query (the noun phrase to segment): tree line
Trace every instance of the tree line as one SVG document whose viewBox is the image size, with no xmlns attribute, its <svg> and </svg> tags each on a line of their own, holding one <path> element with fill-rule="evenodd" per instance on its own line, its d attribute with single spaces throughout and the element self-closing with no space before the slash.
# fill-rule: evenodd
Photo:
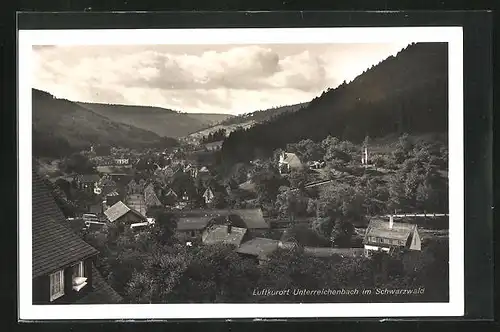
<svg viewBox="0 0 500 332">
<path fill-rule="evenodd" d="M 134 233 L 120 225 L 110 225 L 101 230 L 87 233 L 83 238 L 102 252 L 98 268 L 113 288 L 123 296 L 127 303 L 243 303 L 288 302 L 348 302 L 371 301 L 383 302 L 404 301 L 448 301 L 447 240 L 429 239 L 421 254 L 413 255 L 389 256 L 385 254 L 376 255 L 372 260 L 362 257 L 343 258 L 337 255 L 323 258 L 313 257 L 305 253 L 301 246 L 288 250 L 278 250 L 269 256 L 269 261 L 260 265 L 255 260 L 236 253 L 234 247 L 224 244 L 187 247 L 175 237 L 176 216 L 163 212 L 158 217 L 156 225 L 152 229 Z M 272 297 L 255 294 L 255 289 L 373 289 L 377 288 L 402 289 L 412 289 L 424 287 L 425 293 L 412 296 L 369 295 L 349 296 L 284 296 Z"/>
</svg>

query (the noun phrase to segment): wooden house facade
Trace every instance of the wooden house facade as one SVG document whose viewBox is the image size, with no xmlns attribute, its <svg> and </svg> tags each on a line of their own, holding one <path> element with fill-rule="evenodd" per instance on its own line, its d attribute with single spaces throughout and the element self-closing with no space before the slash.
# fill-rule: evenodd
<svg viewBox="0 0 500 332">
<path fill-rule="evenodd" d="M 69 304 L 73 303 L 102 304 L 120 303 L 123 299 L 112 289 L 106 284 L 95 267 L 98 251 L 84 241 L 72 231 L 49 191 L 44 184 L 42 178 L 33 170 L 32 205 L 32 297 L 33 304 Z"/>
</svg>

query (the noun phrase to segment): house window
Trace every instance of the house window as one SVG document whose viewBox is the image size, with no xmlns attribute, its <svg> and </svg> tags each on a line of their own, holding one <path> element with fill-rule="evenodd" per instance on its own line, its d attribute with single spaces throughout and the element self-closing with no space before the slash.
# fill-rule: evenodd
<svg viewBox="0 0 500 332">
<path fill-rule="evenodd" d="M 80 262 L 72 267 L 72 286 L 73 290 L 78 291 L 80 291 L 83 287 L 87 285 L 87 279 L 85 276 L 84 269 L 84 265 L 83 261 L 80 261 Z"/>
<path fill-rule="evenodd" d="M 59 298 L 64 295 L 64 272 L 65 271 L 61 270 L 50 275 L 50 301 L 54 301 L 55 299 Z"/>
<path fill-rule="evenodd" d="M 190 234 L 191 232 L 191 237 L 195 237 L 195 231 L 191 231 Z"/>
</svg>

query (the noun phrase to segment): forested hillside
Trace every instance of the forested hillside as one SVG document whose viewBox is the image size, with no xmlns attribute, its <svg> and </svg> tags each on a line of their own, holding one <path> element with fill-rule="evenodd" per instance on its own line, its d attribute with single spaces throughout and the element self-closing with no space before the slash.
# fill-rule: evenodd
<svg viewBox="0 0 500 332">
<path fill-rule="evenodd" d="M 225 141 L 223 147 L 223 156 L 226 161 L 248 160 L 258 155 L 268 155 L 277 148 L 283 148 L 289 143 L 297 142 L 303 139 L 321 140 L 329 135 L 354 142 L 361 142 L 366 135 L 374 138 L 406 132 L 412 134 L 438 133 L 447 131 L 448 108 L 448 57 L 446 43 L 418 43 L 410 45 L 395 56 L 390 57 L 369 69 L 348 84 L 344 83 L 334 89 L 329 89 L 320 96 L 314 99 L 304 108 L 296 112 L 283 114 L 273 121 L 257 124 L 251 128 L 234 131 Z"/>
<path fill-rule="evenodd" d="M 118 123 L 82 107 L 75 103 L 67 100 L 55 98 L 48 93 L 33 88 L 32 93 L 32 100 L 33 156 L 39 156 L 56 157 L 68 155 L 72 152 L 87 148 L 93 144 L 103 144 L 127 147 L 143 147 L 161 143 L 166 140 L 152 132 L 129 125 Z"/>
<path fill-rule="evenodd" d="M 84 103 L 78 102 L 79 105 L 94 112 L 107 117 L 114 121 L 130 125 L 153 132 L 161 136 L 176 137 L 181 137 L 193 132 L 209 127 L 220 121 L 224 120 L 231 116 L 229 114 L 193 113 L 183 113 L 163 108 L 146 106 L 124 105 L 101 104 L 95 103 Z"/>
<path fill-rule="evenodd" d="M 264 110 L 260 110 L 253 112 L 233 117 L 225 120 L 220 123 L 221 125 L 242 124 L 251 121 L 258 123 L 266 121 L 271 119 L 277 116 L 285 113 L 298 111 L 302 108 L 306 107 L 309 103 L 302 103 L 298 104 L 278 107 L 274 107 L 269 109 Z"/>
<path fill-rule="evenodd" d="M 309 103 L 302 103 L 298 104 L 272 108 L 264 110 L 261 110 L 232 117 L 230 117 L 222 121 L 215 125 L 188 135 L 187 140 L 200 140 L 214 133 L 222 130 L 227 134 L 228 134 L 236 130 L 249 128 L 256 124 L 268 121 L 271 121 L 275 118 L 283 114 L 290 112 L 294 112 L 306 107 Z"/>
</svg>

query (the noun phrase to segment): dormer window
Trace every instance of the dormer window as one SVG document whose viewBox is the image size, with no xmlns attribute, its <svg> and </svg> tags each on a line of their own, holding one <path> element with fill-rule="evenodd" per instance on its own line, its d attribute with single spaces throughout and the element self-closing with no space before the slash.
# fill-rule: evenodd
<svg viewBox="0 0 500 332">
<path fill-rule="evenodd" d="M 72 286 L 73 290 L 77 291 L 77 292 L 87 285 L 87 278 L 85 277 L 84 270 L 84 266 L 83 261 L 80 261 L 79 263 L 73 266 L 72 270 Z"/>
<path fill-rule="evenodd" d="M 53 301 L 59 298 L 64 295 L 64 270 L 60 270 L 50 275 L 50 301 Z"/>
</svg>

